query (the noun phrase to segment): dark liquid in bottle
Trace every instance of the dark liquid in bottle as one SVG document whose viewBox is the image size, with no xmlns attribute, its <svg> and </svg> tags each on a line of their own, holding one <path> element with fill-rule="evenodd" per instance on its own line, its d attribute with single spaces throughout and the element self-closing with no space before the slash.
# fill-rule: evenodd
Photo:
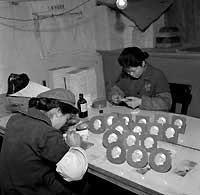
<svg viewBox="0 0 200 195">
<path fill-rule="evenodd" d="M 79 99 L 77 103 L 77 106 L 79 110 L 79 118 L 84 118 L 88 117 L 87 102 L 85 98 L 84 99 L 83 94 L 79 94 Z"/>
</svg>

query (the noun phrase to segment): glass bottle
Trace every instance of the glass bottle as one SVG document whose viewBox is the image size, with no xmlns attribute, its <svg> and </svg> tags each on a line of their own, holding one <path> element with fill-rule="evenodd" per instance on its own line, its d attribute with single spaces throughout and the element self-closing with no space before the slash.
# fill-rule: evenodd
<svg viewBox="0 0 200 195">
<path fill-rule="evenodd" d="M 80 93 L 79 96 L 79 98 L 77 102 L 77 106 L 79 110 L 79 118 L 84 118 L 88 117 L 88 115 L 87 102 L 82 93 Z"/>
</svg>

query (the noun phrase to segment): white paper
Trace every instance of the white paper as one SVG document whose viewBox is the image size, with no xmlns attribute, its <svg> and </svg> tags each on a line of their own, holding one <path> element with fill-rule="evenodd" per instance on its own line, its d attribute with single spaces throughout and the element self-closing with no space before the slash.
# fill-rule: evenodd
<svg viewBox="0 0 200 195">
<path fill-rule="evenodd" d="M 9 96 L 13 96 L 28 97 L 37 97 L 37 95 L 43 92 L 50 90 L 50 88 L 49 88 L 37 83 L 29 81 L 29 83 L 26 87 L 19 91 L 13 94 L 9 95 Z"/>
</svg>

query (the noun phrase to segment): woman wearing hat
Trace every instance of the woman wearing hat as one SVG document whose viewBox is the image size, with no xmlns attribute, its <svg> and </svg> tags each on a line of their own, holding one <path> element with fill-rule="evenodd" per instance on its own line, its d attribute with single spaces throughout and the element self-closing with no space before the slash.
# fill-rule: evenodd
<svg viewBox="0 0 200 195">
<path fill-rule="evenodd" d="M 161 70 L 158 69 L 149 64 L 146 60 L 149 56 L 149 54 L 136 47 L 128 47 L 123 50 L 120 55 L 118 59 L 120 66 L 122 66 L 122 71 L 118 79 L 115 84 L 112 88 L 109 95 L 109 100 L 115 104 L 121 104 L 119 103 L 124 102 L 129 106 L 133 108 L 139 107 L 146 110 L 161 110 L 168 111 L 171 107 L 172 99 L 167 79 Z"/>
<path fill-rule="evenodd" d="M 35 98 L 30 99 L 28 112 L 23 112 L 13 115 L 8 121 L 0 155 L 0 175 L 1 195 L 13 195 L 17 194 L 30 195 L 45 195 L 68 194 L 71 192 L 62 184 L 62 180 L 71 181 L 80 180 L 85 173 L 88 165 L 86 156 L 84 150 L 80 148 L 80 136 L 75 133 L 68 134 L 67 139 L 67 145 L 59 129 L 70 120 L 72 116 L 78 112 L 77 108 L 75 106 L 75 99 L 74 94 L 67 90 L 61 89 L 52 89 L 40 94 Z"/>
</svg>

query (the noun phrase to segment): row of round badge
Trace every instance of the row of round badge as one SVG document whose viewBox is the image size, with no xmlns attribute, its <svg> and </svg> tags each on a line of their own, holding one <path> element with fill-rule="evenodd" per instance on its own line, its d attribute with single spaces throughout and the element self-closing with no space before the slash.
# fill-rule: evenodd
<svg viewBox="0 0 200 195">
<path fill-rule="evenodd" d="M 164 141 L 173 143 L 177 143 L 178 139 L 178 133 L 185 133 L 186 123 L 186 118 L 178 115 L 173 115 L 170 122 L 168 115 L 164 115 L 156 114 L 154 117 L 154 121 L 150 121 L 150 117 L 148 116 L 136 115 L 134 120 L 131 114 L 109 113 L 111 114 L 107 114 L 91 117 L 89 124 L 89 129 L 92 133 L 99 134 L 103 133 L 103 137 L 102 144 L 106 149 L 106 153 L 107 159 L 111 162 L 115 164 L 121 164 L 126 161 L 131 166 L 137 168 L 143 168 L 149 164 L 152 169 L 159 172 L 166 172 L 170 170 L 171 166 L 171 158 L 170 151 L 162 148 L 157 148 L 157 141 Z"/>
</svg>

